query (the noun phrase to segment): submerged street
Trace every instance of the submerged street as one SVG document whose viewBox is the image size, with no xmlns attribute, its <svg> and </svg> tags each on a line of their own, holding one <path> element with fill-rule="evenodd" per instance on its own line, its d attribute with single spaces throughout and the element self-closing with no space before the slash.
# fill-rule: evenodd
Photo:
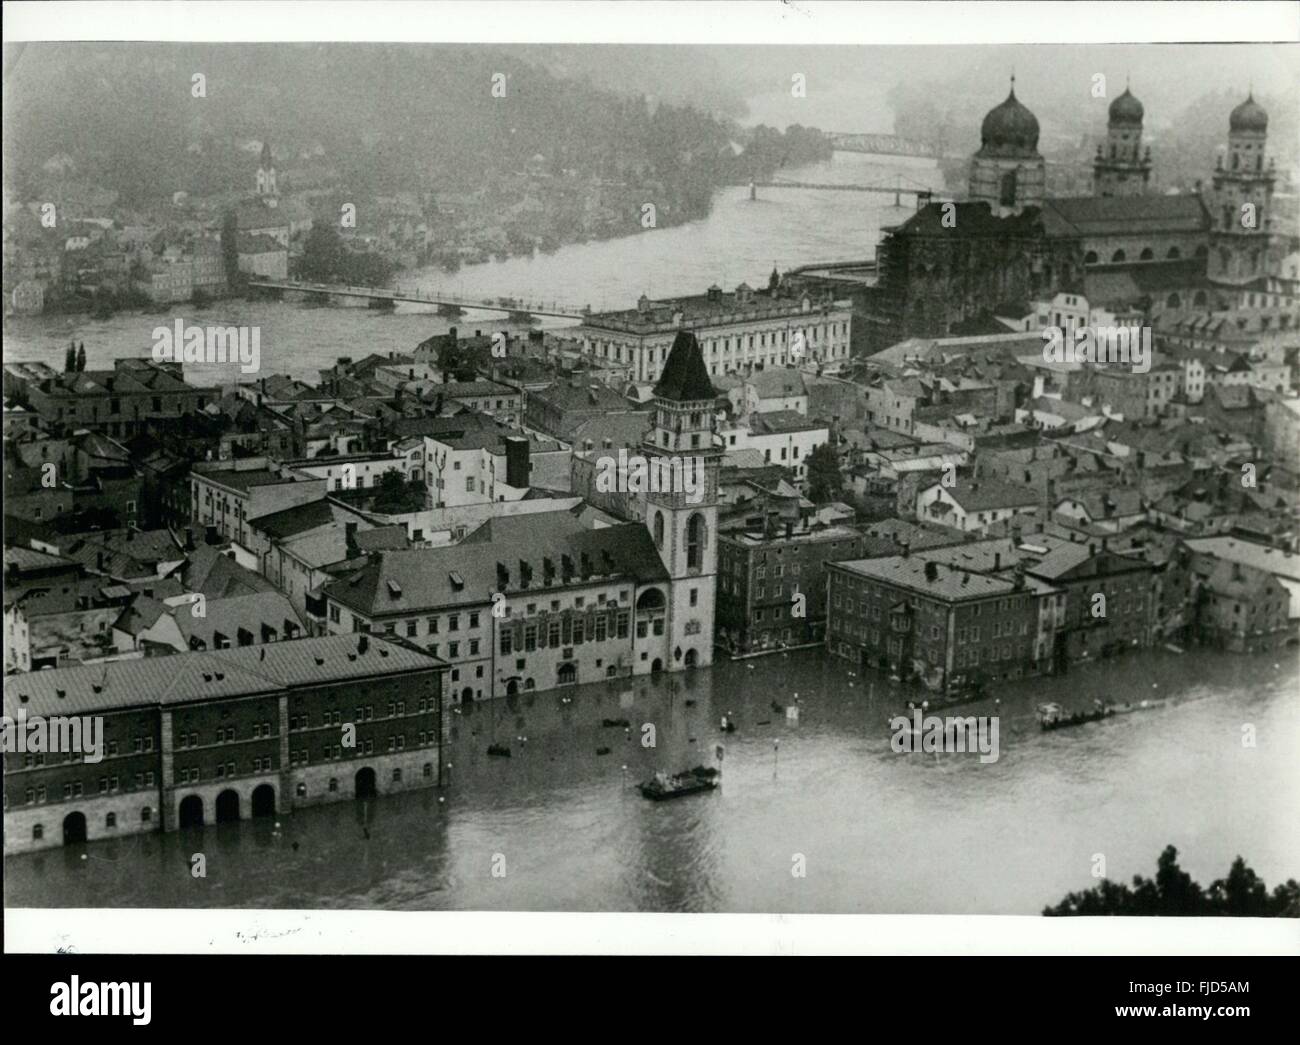
<svg viewBox="0 0 1300 1045">
<path fill-rule="evenodd" d="M 564 689 L 464 707 L 454 718 L 445 788 L 304 810 L 273 820 L 214 825 L 175 834 L 141 836 L 6 859 L 8 902 L 15 906 L 200 907 L 1035 914 L 1070 890 L 1090 887 L 1094 854 L 1104 854 L 1109 878 L 1150 875 L 1165 844 L 1179 848 L 1181 865 L 1203 884 L 1223 875 L 1238 853 L 1269 883 L 1286 879 L 1300 861 L 1300 841 L 1288 827 L 1300 802 L 1300 776 L 1288 753 L 1300 726 L 1297 659 L 1154 650 L 1073 668 L 1064 676 L 1008 683 L 986 699 L 944 713 L 1000 717 L 1000 758 L 983 764 L 978 754 L 896 754 L 890 747 L 889 720 L 924 696 L 879 677 L 851 674 L 847 665 L 814 649 L 715 666 L 687 674 Z M 660 770 L 673 773 L 711 762 L 716 744 L 725 746 L 721 788 L 662 803 L 644 800 L 634 786 Z M 1047 733 L 1038 728 L 1035 705 L 1054 700 L 1068 711 L 1086 710 L 1098 696 L 1109 701 L 1169 700 L 1158 710 Z M 207 879 L 190 877 L 190 856 L 206 855 Z M 1255 726 L 1256 747 L 1242 747 L 1244 724 Z M 646 723 L 654 725 L 655 748 L 640 744 Z M 718 726 L 725 714 L 738 728 L 727 735 Z M 488 756 L 492 744 L 510 749 L 510 757 Z M 797 692 L 798 720 L 786 718 Z"/>
</svg>

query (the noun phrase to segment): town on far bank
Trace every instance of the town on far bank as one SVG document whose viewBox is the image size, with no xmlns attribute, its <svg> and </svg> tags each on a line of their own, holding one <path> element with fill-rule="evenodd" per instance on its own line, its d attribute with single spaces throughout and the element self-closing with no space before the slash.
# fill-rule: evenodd
<svg viewBox="0 0 1300 1045">
<path fill-rule="evenodd" d="M 1113 101 L 1088 196 L 1048 196 L 1035 116 L 1013 90 L 985 116 L 961 200 L 925 200 L 885 231 L 873 257 L 809 263 L 726 289 L 716 285 L 575 316 L 572 325 L 507 334 L 458 325 L 398 351 L 341 356 L 312 382 L 278 373 L 275 357 L 212 385 L 195 377 L 188 352 L 88 366 L 85 344 L 69 343 L 63 365 L 4 360 L 5 717 L 103 716 L 105 757 L 34 751 L 4 758 L 6 854 L 440 785 L 452 716 L 467 705 L 816 646 L 855 671 L 922 685 L 937 705 L 1097 659 L 1205 645 L 1232 656 L 1279 652 L 1300 642 L 1300 371 L 1300 254 L 1295 195 L 1282 193 L 1267 151 L 1268 113 L 1250 96 L 1223 114 L 1226 151 L 1195 194 L 1152 194 L 1141 103 L 1128 91 Z M 67 287 L 70 254 L 126 269 L 123 290 L 171 313 L 249 283 L 382 284 L 394 271 L 382 254 L 318 229 L 281 189 L 272 149 L 260 148 L 251 194 L 185 243 L 130 242 L 130 228 L 87 226 L 57 254 L 36 252 L 6 224 L 6 308 L 34 312 Z M 1127 329 L 1152 346 L 1147 365 L 1049 357 L 1045 333 Z M 209 373 L 214 339 L 194 344 Z"/>
</svg>

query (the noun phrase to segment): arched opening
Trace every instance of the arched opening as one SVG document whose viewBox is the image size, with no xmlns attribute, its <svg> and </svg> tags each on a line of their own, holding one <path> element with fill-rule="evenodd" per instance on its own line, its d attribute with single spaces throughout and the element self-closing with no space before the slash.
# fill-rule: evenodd
<svg viewBox="0 0 1300 1045">
<path fill-rule="evenodd" d="M 651 668 L 651 673 L 660 673 L 663 669 L 663 662 L 661 658 L 655 658 L 652 663 Z"/>
<path fill-rule="evenodd" d="M 518 680 L 513 678 L 507 681 L 505 692 L 507 696 L 514 696 L 518 694 L 519 690 Z"/>
<path fill-rule="evenodd" d="M 1197 247 L 1195 251 L 1195 258 L 1204 258 L 1208 257 L 1208 247 L 1203 244 Z"/>
<path fill-rule="evenodd" d="M 1208 303 L 1208 298 L 1205 291 L 1197 291 L 1194 296 L 1193 301 L 1194 305 L 1199 306 L 1204 306 Z"/>
<path fill-rule="evenodd" d="M 1122 263 L 1126 261 L 1126 253 L 1121 249 L 1115 251 L 1111 258 L 1112 263 Z"/>
<path fill-rule="evenodd" d="M 1139 257 L 1143 261 L 1149 261 L 1154 259 L 1154 251 L 1148 247 L 1142 250 Z"/>
<path fill-rule="evenodd" d="M 533 678 L 529 677 L 524 680 L 524 691 L 531 691 L 535 689 L 535 682 Z"/>
<path fill-rule="evenodd" d="M 1167 298 L 1166 303 L 1166 307 L 1173 308 L 1177 308 L 1181 307 L 1181 301 L 1180 296 L 1176 293 L 1171 293 Z"/>
<path fill-rule="evenodd" d="M 691 649 L 686 652 L 684 660 L 686 667 L 691 668 L 696 667 L 698 662 L 698 655 L 696 649 Z"/>
<path fill-rule="evenodd" d="M 251 814 L 254 818 L 261 817 L 273 817 L 276 813 L 276 795 L 274 787 L 268 783 L 264 783 L 255 788 L 251 796 Z"/>
<path fill-rule="evenodd" d="M 1085 264 L 1096 264 L 1099 260 L 1098 254 L 1094 251 L 1088 251 L 1084 257 Z"/>
<path fill-rule="evenodd" d="M 181 800 L 178 813 L 179 828 L 198 827 L 204 825 L 204 810 L 202 797 L 196 795 L 190 795 Z"/>
<path fill-rule="evenodd" d="M 577 670 L 576 665 L 571 662 L 565 662 L 559 666 L 557 674 L 557 681 L 559 685 L 571 685 L 576 683 L 577 679 Z"/>
<path fill-rule="evenodd" d="M 215 815 L 217 823 L 237 821 L 240 819 L 240 799 L 238 793 L 232 789 L 228 789 L 218 794 L 215 805 Z"/>
<path fill-rule="evenodd" d="M 1181 258 L 1181 250 L 1176 246 L 1171 246 L 1167 252 L 1166 257 L 1169 260 L 1177 260 Z"/>
<path fill-rule="evenodd" d="M 377 795 L 376 775 L 374 769 L 369 767 L 364 767 L 355 773 L 354 784 L 354 794 L 356 798 L 361 799 L 371 798 Z"/>
<path fill-rule="evenodd" d="M 637 598 L 636 607 L 638 612 L 650 610 L 661 609 L 665 606 L 665 600 L 661 591 L 656 588 L 648 588 Z"/>
<path fill-rule="evenodd" d="M 703 514 L 695 513 L 688 519 L 686 527 L 686 564 L 688 568 L 697 569 L 702 566 L 705 537 L 705 527 Z"/>
<path fill-rule="evenodd" d="M 462 689 L 461 696 L 461 703 L 472 703 L 474 698 L 474 692 L 472 687 L 467 686 Z"/>
<path fill-rule="evenodd" d="M 87 841 L 87 824 L 85 815 L 80 812 L 72 812 L 65 817 L 63 823 L 63 841 L 64 845 L 84 843 Z"/>
</svg>

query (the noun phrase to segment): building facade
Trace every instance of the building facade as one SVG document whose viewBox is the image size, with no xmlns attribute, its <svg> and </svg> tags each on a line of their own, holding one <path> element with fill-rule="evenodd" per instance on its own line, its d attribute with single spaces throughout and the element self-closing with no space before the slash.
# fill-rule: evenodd
<svg viewBox="0 0 1300 1045">
<path fill-rule="evenodd" d="M 409 646 L 369 637 L 334 636 L 45 671 L 9 680 L 4 691 L 5 715 L 102 719 L 102 761 L 94 762 L 75 752 L 7 753 L 4 761 L 5 853 L 16 852 L 255 816 L 282 816 L 301 806 L 438 785 L 442 733 L 442 675 L 447 665 Z"/>
</svg>

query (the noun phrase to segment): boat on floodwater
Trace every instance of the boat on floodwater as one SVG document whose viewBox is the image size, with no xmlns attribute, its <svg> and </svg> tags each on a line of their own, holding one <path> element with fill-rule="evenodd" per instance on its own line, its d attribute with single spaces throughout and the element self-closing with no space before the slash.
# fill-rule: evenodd
<svg viewBox="0 0 1300 1045">
<path fill-rule="evenodd" d="M 1041 729 L 1047 731 L 1095 722 L 1110 717 L 1157 709 L 1165 705 L 1166 701 L 1143 700 L 1135 703 L 1109 704 L 1097 699 L 1091 711 L 1076 711 L 1067 715 L 1058 703 L 1050 703 L 1039 705 L 1037 711 Z"/>
<path fill-rule="evenodd" d="M 669 775 L 660 770 L 650 780 L 638 785 L 642 796 L 653 801 L 661 801 L 715 789 L 720 783 L 720 771 L 715 768 L 698 766 L 690 770 L 674 775 Z"/>
</svg>

